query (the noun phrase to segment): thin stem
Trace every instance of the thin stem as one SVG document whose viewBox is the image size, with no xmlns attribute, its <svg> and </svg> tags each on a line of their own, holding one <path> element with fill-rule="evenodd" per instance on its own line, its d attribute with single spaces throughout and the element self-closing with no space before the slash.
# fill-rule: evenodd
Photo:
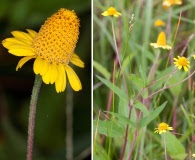
<svg viewBox="0 0 195 160">
<path fill-rule="evenodd" d="M 112 20 L 112 27 L 113 37 L 115 48 L 118 61 L 119 66 L 121 70 L 121 73 L 124 85 L 125 90 L 128 97 L 129 97 L 129 95 L 126 82 L 125 77 L 123 72 L 122 67 L 120 60 L 119 54 L 116 41 L 115 32 L 114 28 L 113 19 Z M 126 131 L 126 132 L 124 140 L 125 140 L 122 150 L 121 154 L 120 159 L 123 159 L 124 154 L 126 146 L 126 142 L 128 134 L 128 126 L 127 124 Z M 131 113 L 132 109 L 132 106 L 130 105 L 130 101 L 128 98 L 128 106 L 130 107 L 129 116 L 128 118 L 130 118 Z"/>
<path fill-rule="evenodd" d="M 185 81 L 192 76 L 195 72 L 195 70 L 193 73 L 192 71 L 192 75 L 191 73 L 188 77 L 177 83 L 168 87 L 163 87 L 163 88 L 158 90 L 147 97 L 147 99 L 151 98 L 151 97 L 159 92 L 173 87 Z"/>
<path fill-rule="evenodd" d="M 122 68 L 122 65 L 121 64 L 119 55 L 116 41 L 115 32 L 114 28 L 113 19 L 112 20 L 112 26 L 113 38 L 115 46 L 116 53 L 118 61 L 120 67 L 123 80 L 123 82 L 125 86 L 126 92 L 129 98 L 129 96 L 126 82 Z"/>
<path fill-rule="evenodd" d="M 130 149 L 130 153 L 129 151 L 128 158 L 126 159 L 131 160 L 133 151 L 136 141 L 138 134 L 138 128 L 139 124 L 142 114 L 142 113 L 140 110 L 137 120 L 136 127 L 133 138 L 132 143 Z M 143 104 L 145 103 L 144 101 Z"/>
<path fill-rule="evenodd" d="M 155 81 L 154 81 L 147 85 L 141 90 L 140 91 L 134 99 L 132 104 L 134 104 L 142 92 L 148 87 L 163 79 L 167 77 L 167 76 L 171 76 L 170 75 L 175 73 L 177 70 L 178 69 L 176 69 L 172 71 L 166 75 Z"/>
<path fill-rule="evenodd" d="M 163 137 L 164 144 L 165 156 L 165 160 L 167 160 L 167 157 L 166 146 L 165 138 Z"/>
<path fill-rule="evenodd" d="M 96 150 L 96 142 L 98 130 L 98 126 L 100 117 L 101 110 L 99 110 L 98 118 L 97 121 L 95 130 L 94 139 L 93 150 L 93 154 L 97 153 L 96 152 L 95 148 Z"/>
<path fill-rule="evenodd" d="M 33 147 L 34 137 L 35 118 L 36 113 L 36 109 L 38 98 L 39 93 L 42 81 L 41 76 L 37 75 L 36 75 L 34 84 L 31 97 L 30 106 L 29 116 L 28 133 L 28 140 L 27 144 L 28 142 L 27 151 L 27 160 L 32 160 Z"/>
<path fill-rule="evenodd" d="M 181 16 L 182 12 L 180 12 L 179 20 L 178 21 L 176 31 L 174 37 L 174 39 L 172 45 L 173 46 L 175 42 L 178 31 L 180 24 Z"/>
<path fill-rule="evenodd" d="M 73 160 L 73 91 L 70 86 L 67 87 L 66 102 L 66 159 L 69 160 Z"/>
<path fill-rule="evenodd" d="M 156 58 L 151 68 L 149 73 L 148 78 L 149 79 L 152 74 L 153 73 L 154 73 L 156 67 L 160 54 L 160 49 L 157 54 Z"/>
</svg>

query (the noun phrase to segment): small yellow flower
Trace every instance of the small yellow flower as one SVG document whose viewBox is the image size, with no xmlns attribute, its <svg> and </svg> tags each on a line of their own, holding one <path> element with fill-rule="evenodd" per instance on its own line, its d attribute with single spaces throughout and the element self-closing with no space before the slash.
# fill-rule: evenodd
<svg viewBox="0 0 195 160">
<path fill-rule="evenodd" d="M 154 133 L 159 133 L 160 134 L 164 133 L 169 130 L 173 130 L 173 128 L 171 127 L 169 127 L 169 125 L 163 122 L 159 124 L 157 129 L 156 127 Z"/>
<path fill-rule="evenodd" d="M 195 55 L 193 55 L 194 60 L 195 59 Z"/>
<path fill-rule="evenodd" d="M 194 157 L 195 159 L 195 153 L 194 153 L 191 155 L 193 159 Z"/>
<path fill-rule="evenodd" d="M 40 74 L 44 83 L 49 84 L 55 83 L 55 87 L 57 92 L 63 92 L 66 87 L 66 74 L 68 78 L 71 86 L 73 90 L 78 91 L 82 89 L 81 83 L 78 77 L 74 71 L 69 65 L 69 61 L 70 62 L 79 67 L 84 68 L 84 63 L 80 59 L 74 52 L 78 38 L 79 34 L 79 20 L 74 11 L 72 11 L 65 9 L 61 9 L 45 21 L 38 33 L 32 30 L 27 29 L 28 33 L 23 32 L 19 31 L 15 31 L 11 32 L 14 37 L 5 39 L 2 43 L 4 47 L 8 49 L 8 52 L 14 55 L 23 57 L 19 62 L 16 68 L 17 71 L 20 68 L 28 61 L 33 58 L 35 58 L 33 69 L 35 74 Z"/>
<path fill-rule="evenodd" d="M 109 7 L 106 12 L 105 10 L 101 15 L 106 16 L 113 16 L 117 17 L 122 15 L 119 11 L 118 13 L 114 7 Z"/>
<path fill-rule="evenodd" d="M 154 25 L 155 27 L 164 26 L 166 25 L 165 22 L 159 19 L 155 21 Z"/>
<path fill-rule="evenodd" d="M 162 32 L 158 35 L 157 42 L 158 43 L 151 43 L 149 44 L 155 48 L 161 48 L 170 50 L 172 47 L 166 44 L 166 37 L 164 32 Z"/>
<path fill-rule="evenodd" d="M 182 0 L 163 0 L 163 4 L 162 4 L 165 9 L 167 9 L 173 5 L 181 5 L 182 4 Z"/>
<path fill-rule="evenodd" d="M 184 57 L 180 57 L 179 55 L 177 60 L 177 58 L 174 58 L 175 63 L 174 61 L 174 63 L 176 67 L 178 67 L 179 70 L 183 67 L 186 72 L 188 71 L 188 68 L 190 68 L 190 62 Z"/>
</svg>

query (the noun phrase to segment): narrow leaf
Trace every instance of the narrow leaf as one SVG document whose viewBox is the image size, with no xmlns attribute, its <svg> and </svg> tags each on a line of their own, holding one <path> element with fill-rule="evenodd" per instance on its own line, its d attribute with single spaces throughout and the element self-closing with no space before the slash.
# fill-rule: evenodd
<svg viewBox="0 0 195 160">
<path fill-rule="evenodd" d="M 117 114 L 119 113 L 107 112 L 110 114 L 118 118 L 118 121 L 119 119 L 122 124 L 123 122 L 123 125 L 128 125 L 126 124 L 131 125 L 129 126 L 135 128 L 135 122 L 132 121 L 126 117 L 122 115 Z"/>
<path fill-rule="evenodd" d="M 134 106 L 135 107 L 141 111 L 142 113 L 143 111 L 144 116 L 149 114 L 149 111 L 148 110 L 144 104 L 138 101 L 138 102 L 135 103 Z"/>
<path fill-rule="evenodd" d="M 105 77 L 106 79 L 110 79 L 111 75 L 106 68 L 101 65 L 101 64 L 94 60 L 93 63 L 93 67 Z"/>
<path fill-rule="evenodd" d="M 148 124 L 158 116 L 165 107 L 167 103 L 168 102 L 164 102 L 161 106 L 157 107 L 154 111 L 151 112 L 146 116 L 141 119 L 139 126 L 139 128 L 141 128 L 148 125 Z"/>
<path fill-rule="evenodd" d="M 144 84 L 144 87 L 146 85 L 147 81 L 146 73 L 144 71 L 141 65 L 139 67 L 139 71 Z"/>
<path fill-rule="evenodd" d="M 165 132 L 167 133 L 161 134 L 161 135 L 163 139 L 164 141 L 165 139 L 165 143 L 166 145 L 167 151 L 170 157 L 175 160 L 184 160 L 186 156 L 185 149 L 181 142 L 177 139 L 175 135 L 174 135 L 169 132 Z"/>
<path fill-rule="evenodd" d="M 126 101 L 128 100 L 128 97 L 124 91 L 119 88 L 109 81 L 105 79 L 98 76 L 96 77 L 108 87 L 117 95 L 121 98 Z"/>
<path fill-rule="evenodd" d="M 105 135 L 109 137 L 122 137 L 123 135 L 123 131 L 121 127 L 117 126 L 117 124 L 111 121 L 105 121 L 99 120 L 98 123 L 95 119 L 94 124 L 94 130 L 98 129 L 97 130 L 97 131 L 100 135 L 101 134 Z"/>
</svg>

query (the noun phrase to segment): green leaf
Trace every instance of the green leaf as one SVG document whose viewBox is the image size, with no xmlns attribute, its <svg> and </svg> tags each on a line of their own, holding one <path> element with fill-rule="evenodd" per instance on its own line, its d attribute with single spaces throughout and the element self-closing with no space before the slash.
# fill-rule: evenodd
<svg viewBox="0 0 195 160">
<path fill-rule="evenodd" d="M 137 110 L 138 109 L 143 112 L 144 116 L 149 114 L 149 112 L 145 105 L 142 103 L 138 101 L 134 104 L 134 106 Z"/>
<path fill-rule="evenodd" d="M 110 79 L 111 75 L 107 70 L 108 69 L 104 68 L 101 64 L 94 60 L 93 63 L 93 67 L 99 72 L 107 79 Z"/>
<path fill-rule="evenodd" d="M 95 120 L 94 123 L 94 131 L 95 129 L 94 133 L 95 132 L 97 128 L 97 132 L 100 134 L 101 134 L 105 135 L 109 137 L 122 137 L 124 134 L 121 127 L 120 127 L 115 123 L 111 121 L 107 121 L 99 120 L 100 121 Z"/>
<path fill-rule="evenodd" d="M 185 153 L 185 149 L 181 142 L 177 139 L 175 135 L 174 135 L 169 132 L 168 132 L 161 134 L 161 135 L 165 141 L 166 146 L 167 150 L 168 153 L 171 158 L 175 160 L 184 160 L 187 154 Z"/>
<path fill-rule="evenodd" d="M 140 122 L 139 127 L 140 128 L 147 126 L 148 124 L 158 116 L 165 107 L 167 103 L 168 102 L 164 102 L 161 106 L 157 107 L 154 111 L 150 112 L 147 116 L 143 117 Z"/>
<path fill-rule="evenodd" d="M 94 150 L 93 160 L 110 160 L 110 158 L 108 156 L 106 151 L 104 147 L 98 143 L 95 143 Z"/>
<path fill-rule="evenodd" d="M 133 85 L 132 86 L 133 88 L 139 92 L 141 90 L 145 87 L 146 82 L 147 81 L 143 79 L 145 78 L 141 78 L 134 74 L 131 74 L 130 77 L 130 79 Z M 142 94 L 143 98 L 149 97 L 148 96 L 148 91 L 146 88 L 142 93 L 141 96 Z M 144 73 L 142 73 L 143 75 L 141 76 L 145 77 L 144 74 Z M 143 72 L 142 70 L 141 72 Z"/>
<path fill-rule="evenodd" d="M 132 85 L 137 87 L 135 88 L 139 91 L 144 87 L 144 83 L 141 78 L 135 75 L 136 74 L 131 74 L 130 77 L 130 79 L 134 85 Z"/>
<path fill-rule="evenodd" d="M 135 122 L 132 121 L 126 117 L 122 115 L 117 114 L 119 113 L 107 112 L 110 114 L 116 117 L 117 117 L 121 124 L 122 123 L 124 125 L 128 125 L 126 124 L 131 125 L 129 126 L 135 128 Z"/>
<path fill-rule="evenodd" d="M 141 65 L 139 67 L 139 71 L 144 85 L 145 86 L 147 82 L 147 79 L 146 74 L 143 69 Z"/>
<path fill-rule="evenodd" d="M 119 88 L 109 81 L 105 79 L 98 76 L 96 77 L 108 87 L 117 95 L 121 98 L 126 101 L 128 101 L 128 97 L 124 91 Z"/>
</svg>

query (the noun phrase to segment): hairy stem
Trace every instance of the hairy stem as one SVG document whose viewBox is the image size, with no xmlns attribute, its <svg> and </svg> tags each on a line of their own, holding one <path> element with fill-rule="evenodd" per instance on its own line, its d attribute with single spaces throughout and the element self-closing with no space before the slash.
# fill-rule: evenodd
<svg viewBox="0 0 195 160">
<path fill-rule="evenodd" d="M 27 153 L 27 160 L 32 160 L 33 150 L 34 134 L 35 121 L 36 109 L 38 98 L 39 93 L 42 81 L 41 76 L 37 75 L 36 75 L 34 84 L 31 97 L 30 106 L 29 117 L 28 132 Z"/>
</svg>

